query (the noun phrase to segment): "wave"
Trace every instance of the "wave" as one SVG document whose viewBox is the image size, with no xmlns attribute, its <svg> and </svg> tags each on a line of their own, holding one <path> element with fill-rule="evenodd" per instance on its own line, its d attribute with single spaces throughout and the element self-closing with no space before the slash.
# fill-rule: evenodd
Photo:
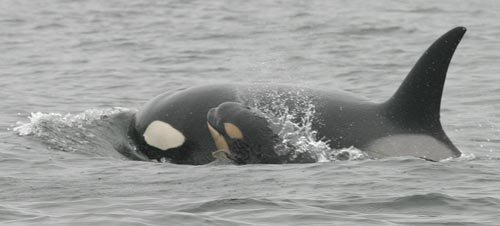
<svg viewBox="0 0 500 226">
<path fill-rule="evenodd" d="M 48 148 L 67 152 L 72 152 L 86 155 L 114 157 L 121 159 L 147 159 L 139 153 L 128 138 L 127 133 L 129 127 L 135 111 L 130 109 L 117 107 L 106 109 L 89 109 L 81 113 L 75 114 L 46 113 L 38 112 L 33 113 L 28 117 L 30 122 L 18 122 L 16 127 L 12 128 L 14 132 L 21 136 L 32 136 L 48 146 Z"/>
</svg>

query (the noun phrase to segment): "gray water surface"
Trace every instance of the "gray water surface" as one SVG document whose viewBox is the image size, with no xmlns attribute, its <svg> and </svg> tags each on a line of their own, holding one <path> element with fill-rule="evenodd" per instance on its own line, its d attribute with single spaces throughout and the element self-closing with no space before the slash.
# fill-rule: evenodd
<svg viewBox="0 0 500 226">
<path fill-rule="evenodd" d="M 1 0 L 0 8 L 0 125 L 0 225 L 499 225 L 500 193 L 500 67 L 500 2 L 491 0 L 463 1 L 446 0 L 440 1 L 277 1 L 188 1 L 10 0 Z M 468 30 L 451 63 L 443 97 L 441 119 L 448 136 L 464 152 L 464 157 L 435 163 L 409 157 L 372 160 L 335 161 L 311 164 L 222 166 L 188 166 L 128 160 L 115 151 L 115 146 L 122 140 L 132 114 L 153 96 L 200 84 L 240 82 L 300 84 L 323 89 L 344 89 L 379 102 L 389 98 L 423 51 L 439 36 L 455 26 L 466 26 Z"/>
</svg>

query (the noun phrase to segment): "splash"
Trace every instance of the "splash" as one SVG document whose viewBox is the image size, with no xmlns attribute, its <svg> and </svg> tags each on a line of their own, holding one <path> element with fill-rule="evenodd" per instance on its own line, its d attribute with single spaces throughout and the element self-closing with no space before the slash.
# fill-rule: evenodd
<svg viewBox="0 0 500 226">
<path fill-rule="evenodd" d="M 279 107 L 283 111 L 278 111 L 279 113 L 272 116 L 268 117 L 273 130 L 281 139 L 281 143 L 278 143 L 275 148 L 280 156 L 288 156 L 288 162 L 324 162 L 328 161 L 328 154 L 331 150 L 328 144 L 329 141 L 317 138 L 317 131 L 312 129 L 314 114 L 315 116 L 315 106 L 311 103 L 307 104 L 295 109 L 288 108 L 283 105 L 273 105 Z M 270 115 L 268 111 L 266 115 Z"/>
<path fill-rule="evenodd" d="M 46 113 L 38 112 L 33 112 L 28 118 L 30 122 L 18 122 L 13 131 L 21 136 L 32 136 L 48 145 L 48 149 L 54 149 L 62 151 L 79 153 L 97 156 L 108 156 L 120 158 L 124 158 L 122 150 L 134 149 L 131 145 L 127 138 L 127 130 L 133 115 L 135 111 L 124 108 L 111 108 L 107 109 L 89 109 L 81 113 L 75 114 Z"/>
<path fill-rule="evenodd" d="M 275 145 L 276 153 L 283 158 L 289 163 L 302 163 L 325 162 L 345 160 L 356 160 L 365 159 L 366 155 L 360 150 L 352 147 L 344 149 L 332 149 L 329 145 L 329 140 L 318 137 L 318 131 L 314 129 L 314 125 L 320 123 L 316 109 L 316 100 L 310 95 L 305 95 L 301 89 L 291 91 L 271 90 L 263 94 L 255 95 L 250 99 L 245 101 L 250 105 L 258 109 L 268 121 L 273 132 L 280 137 L 280 142 Z"/>
<path fill-rule="evenodd" d="M 473 153 L 471 153 L 463 152 L 461 149 L 461 156 L 457 158 L 453 157 L 445 158 L 447 159 L 440 160 L 440 162 L 460 161 L 471 161 L 476 160 L 481 158 L 477 156 Z"/>
<path fill-rule="evenodd" d="M 329 158 L 330 156 L 330 161 L 335 161 L 354 160 L 363 160 L 371 158 L 366 154 L 366 153 L 361 150 L 352 146 L 348 148 L 338 149 L 333 149 L 330 153 Z"/>
<path fill-rule="evenodd" d="M 93 123 L 97 120 L 102 119 L 115 114 L 122 112 L 128 111 L 128 109 L 122 108 L 111 108 L 109 109 L 89 109 L 81 113 L 77 114 L 72 114 L 68 113 L 64 115 L 60 113 L 52 113 L 32 112 L 28 118 L 31 122 L 17 122 L 15 127 L 13 129 L 18 135 L 23 136 L 33 135 L 36 136 L 43 136 L 44 132 L 50 127 L 54 127 L 54 129 L 59 130 L 66 127 L 76 127 L 81 128 L 85 131 L 85 125 L 89 125 Z M 49 126 L 51 124 L 54 126 Z"/>
</svg>

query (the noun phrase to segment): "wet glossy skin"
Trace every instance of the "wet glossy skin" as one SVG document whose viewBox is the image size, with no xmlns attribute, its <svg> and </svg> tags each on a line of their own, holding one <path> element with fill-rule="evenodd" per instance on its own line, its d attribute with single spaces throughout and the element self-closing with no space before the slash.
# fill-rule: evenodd
<svg viewBox="0 0 500 226">
<path fill-rule="evenodd" d="M 205 164 L 214 160 L 212 153 L 217 150 L 216 142 L 225 141 L 231 152 L 247 149 L 251 151 L 240 152 L 241 163 L 279 163 L 270 147 L 276 141 L 265 122 L 259 116 L 261 111 L 271 115 L 279 112 L 276 106 L 294 110 L 297 114 L 305 113 L 300 104 L 314 106 L 313 129 L 318 132 L 318 136 L 328 140 L 331 148 L 348 148 L 352 146 L 367 152 L 375 157 L 394 156 L 414 156 L 434 160 L 460 156 L 460 152 L 450 141 L 443 130 L 440 121 L 440 111 L 441 97 L 448 67 L 454 52 L 465 32 L 465 27 L 456 27 L 442 36 L 431 45 L 415 65 L 394 95 L 384 103 L 376 104 L 340 91 L 326 91 L 295 86 L 275 85 L 249 85 L 227 84 L 200 86 L 177 92 L 172 95 L 163 94 L 152 99 L 138 112 L 130 129 L 130 135 L 141 152 L 153 159 L 165 158 L 180 164 Z M 144 139 L 144 133 L 153 121 L 164 122 L 173 128 L 174 134 L 180 133 L 185 139 L 183 144 L 177 147 L 164 150 L 156 148 Z M 237 140 L 235 133 L 227 130 L 228 123 L 238 128 L 244 138 Z M 148 134 L 154 137 L 170 138 L 164 134 Z M 169 147 L 171 142 L 164 142 L 160 140 L 158 143 Z M 213 126 L 212 135 L 207 125 Z M 214 130 L 219 134 L 213 137 Z M 227 105 L 226 101 L 235 103 Z"/>
</svg>

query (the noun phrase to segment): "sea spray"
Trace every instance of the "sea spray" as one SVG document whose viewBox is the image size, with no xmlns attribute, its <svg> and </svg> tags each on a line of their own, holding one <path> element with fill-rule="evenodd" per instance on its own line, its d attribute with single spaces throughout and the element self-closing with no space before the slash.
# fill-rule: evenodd
<svg viewBox="0 0 500 226">
<path fill-rule="evenodd" d="M 20 136 L 32 136 L 46 144 L 48 148 L 68 152 L 72 152 L 100 156 L 108 156 L 124 158 L 122 154 L 128 149 L 132 149 L 126 133 L 135 110 L 123 108 L 110 108 L 106 109 L 89 109 L 83 112 L 75 114 L 48 113 L 36 112 L 32 113 L 29 117 L 29 122 L 20 122 L 12 129 Z"/>
<path fill-rule="evenodd" d="M 366 158 L 365 154 L 360 150 L 353 147 L 342 149 L 334 149 L 330 148 L 328 140 L 318 136 L 318 131 L 314 129 L 314 126 L 322 123 L 316 110 L 316 99 L 310 95 L 304 95 L 305 90 L 299 89 L 292 91 L 283 91 L 279 89 L 270 89 L 264 93 L 253 92 L 254 94 L 244 100 L 248 105 L 257 109 L 268 121 L 270 127 L 276 135 L 280 138 L 280 142 L 275 145 L 275 151 L 289 163 L 300 163 L 325 162 L 343 160 L 357 160 Z"/>
</svg>

